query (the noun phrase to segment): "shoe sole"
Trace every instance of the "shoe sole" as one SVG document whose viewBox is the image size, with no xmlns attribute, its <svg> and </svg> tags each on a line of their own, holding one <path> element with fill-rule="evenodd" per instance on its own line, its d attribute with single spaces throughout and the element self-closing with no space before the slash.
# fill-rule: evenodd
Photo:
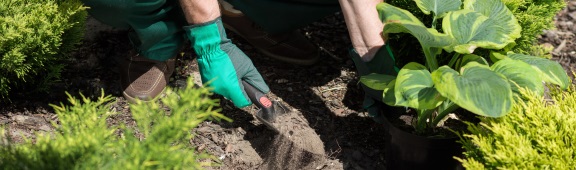
<svg viewBox="0 0 576 170">
<path fill-rule="evenodd" d="M 126 94 L 126 92 L 123 92 L 123 95 L 125 99 L 126 99 L 129 104 L 136 104 L 138 100 L 139 101 L 140 101 L 144 103 L 148 103 L 153 101 L 158 98 L 165 93 L 166 88 L 164 88 L 155 98 L 148 100 L 143 100 L 138 98 L 132 97 Z"/>
<path fill-rule="evenodd" d="M 271 53 L 264 49 L 260 48 L 256 46 L 252 46 L 255 48 L 260 52 L 269 57 L 274 59 L 282 61 L 288 63 L 297 65 L 308 66 L 315 64 L 319 59 L 319 52 L 316 53 L 314 58 L 311 60 L 299 60 L 288 58 L 278 55 Z M 247 38 L 243 35 L 238 32 L 238 31 L 231 26 L 224 23 L 223 22 L 224 27 L 229 30 L 233 32 L 241 37 L 246 40 Z"/>
<path fill-rule="evenodd" d="M 153 100 L 143 100 L 136 98 L 132 97 L 128 95 L 124 92 L 123 91 L 123 95 L 125 99 L 126 99 L 129 104 L 136 104 L 138 100 L 139 101 L 146 103 L 147 103 Z"/>
</svg>

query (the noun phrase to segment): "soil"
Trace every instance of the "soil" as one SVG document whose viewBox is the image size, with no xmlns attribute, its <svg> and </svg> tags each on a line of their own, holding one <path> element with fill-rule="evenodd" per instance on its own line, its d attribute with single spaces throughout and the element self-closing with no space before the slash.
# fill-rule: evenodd
<svg viewBox="0 0 576 170">
<path fill-rule="evenodd" d="M 193 131 L 198 135 L 190 142 L 200 151 L 205 151 L 220 158 L 224 164 L 210 169 L 384 169 L 384 130 L 382 125 L 373 121 L 362 107 L 363 94 L 359 85 L 353 62 L 348 57 L 350 42 L 341 12 L 299 30 L 321 49 L 322 61 L 312 66 L 296 66 L 276 61 L 263 55 L 241 38 L 229 32 L 227 36 L 248 55 L 271 88 L 270 98 L 286 105 L 291 112 L 290 117 L 282 117 L 291 130 L 283 130 L 278 134 L 267 128 L 252 116 L 257 112 L 255 106 L 237 110 L 229 101 L 222 101 L 223 114 L 233 119 L 233 122 L 222 122 L 206 121 Z M 34 138 L 34 132 L 49 132 L 54 130 L 49 122 L 59 119 L 49 104 L 66 103 L 66 91 L 72 96 L 96 97 L 100 95 L 102 89 L 105 94 L 115 96 L 116 100 L 113 106 L 120 114 L 109 119 L 109 124 L 125 123 L 130 126 L 134 126 L 126 100 L 122 97 L 117 68 L 117 59 L 126 56 L 131 49 L 126 30 L 115 29 L 101 24 L 89 17 L 84 41 L 69 59 L 66 67 L 62 74 L 62 80 L 53 85 L 48 94 L 30 95 L 13 95 L 12 103 L 0 103 L 0 124 L 10 131 L 10 138 L 16 142 L 21 142 L 23 137 Z M 575 71 L 576 61 L 576 1 L 570 0 L 567 8 L 560 11 L 554 21 L 558 29 L 544 31 L 538 43 L 553 46 L 552 59 L 562 64 L 567 71 Z M 186 48 L 182 56 L 178 57 L 176 74 L 171 78 L 170 86 L 175 87 L 183 84 L 188 76 L 193 76 L 198 84 L 200 80 L 196 62 L 190 49 Z"/>
</svg>

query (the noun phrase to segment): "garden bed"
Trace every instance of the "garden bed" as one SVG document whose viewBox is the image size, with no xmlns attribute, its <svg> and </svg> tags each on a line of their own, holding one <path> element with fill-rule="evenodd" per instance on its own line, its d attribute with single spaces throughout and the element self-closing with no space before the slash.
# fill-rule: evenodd
<svg viewBox="0 0 576 170">
<path fill-rule="evenodd" d="M 292 140 L 277 136 L 253 118 L 255 108 L 237 109 L 229 102 L 223 102 L 223 114 L 233 119 L 235 122 L 203 122 L 194 132 L 199 135 L 189 142 L 201 151 L 205 151 L 222 159 L 224 165 L 213 169 L 274 169 L 279 166 L 289 169 L 384 169 L 384 127 L 374 122 L 361 107 L 363 97 L 353 63 L 348 56 L 349 39 L 341 14 L 336 14 L 302 29 L 310 39 L 321 48 L 322 61 L 315 65 L 308 67 L 295 66 L 275 61 L 264 56 L 242 39 L 229 32 L 229 37 L 248 54 L 272 90 L 271 98 L 285 102 L 301 118 L 305 120 L 306 124 L 297 126 L 310 130 L 313 135 L 308 137 L 321 139 L 322 144 L 313 147 L 323 148 L 325 155 L 310 155 L 290 150 L 285 150 Z M 100 88 L 104 93 L 117 97 L 112 109 L 122 113 L 108 120 L 112 124 L 123 122 L 130 126 L 135 126 L 126 101 L 122 98 L 117 69 L 116 59 L 127 55 L 130 49 L 125 30 L 118 30 L 100 24 L 90 18 L 87 26 L 86 39 L 70 59 L 62 75 L 62 80 L 53 86 L 51 93 L 33 96 L 14 96 L 11 104 L 1 104 L 0 109 L 0 125 L 6 126 L 15 141 L 22 141 L 22 136 L 34 138 L 34 132 L 49 132 L 54 130 L 48 122 L 58 119 L 48 104 L 66 102 L 65 90 L 75 97 L 81 93 L 89 97 L 100 96 Z M 563 65 L 566 70 L 575 71 L 576 65 L 576 1 L 568 1 L 568 7 L 560 12 L 554 20 L 558 29 L 544 31 L 538 43 L 553 47 L 553 59 Z M 200 80 L 191 50 L 187 47 L 183 56 L 179 57 L 177 71 L 171 82 L 172 87 L 182 86 L 188 76 L 194 76 L 198 85 Z M 309 158 L 309 162 L 303 163 L 298 160 Z"/>
</svg>

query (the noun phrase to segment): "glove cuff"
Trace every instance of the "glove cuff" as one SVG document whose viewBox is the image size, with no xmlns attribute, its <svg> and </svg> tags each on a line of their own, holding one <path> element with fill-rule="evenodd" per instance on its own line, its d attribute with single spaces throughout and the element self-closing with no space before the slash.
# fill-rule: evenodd
<svg viewBox="0 0 576 170">
<path fill-rule="evenodd" d="M 184 26 L 185 30 L 186 28 L 190 28 L 201 27 L 209 25 L 214 24 L 217 22 L 221 22 L 221 17 L 218 17 L 213 20 L 202 23 L 196 24 L 187 23 L 189 24 L 188 26 Z"/>
<path fill-rule="evenodd" d="M 353 62 L 354 63 L 358 73 L 361 76 L 367 75 L 371 72 L 370 71 L 367 64 L 362 60 L 360 56 L 357 52 L 353 47 L 350 47 L 349 50 L 349 54 Z"/>
<path fill-rule="evenodd" d="M 386 44 L 379 49 L 371 61 L 365 62 L 362 60 L 360 55 L 356 51 L 352 46 L 349 50 L 349 54 L 353 61 L 358 72 L 360 76 L 369 75 L 367 74 L 373 73 L 393 75 L 397 75 L 400 69 L 396 66 L 395 62 L 395 58 L 389 45 Z"/>
<path fill-rule="evenodd" d="M 223 56 L 223 52 L 224 53 L 220 47 L 223 44 L 230 43 L 230 40 L 228 39 L 220 17 L 219 17 L 214 20 L 204 23 L 185 26 L 183 28 L 186 33 L 186 35 L 191 42 L 191 46 L 198 56 L 198 57 L 203 58 L 215 56 Z"/>
</svg>

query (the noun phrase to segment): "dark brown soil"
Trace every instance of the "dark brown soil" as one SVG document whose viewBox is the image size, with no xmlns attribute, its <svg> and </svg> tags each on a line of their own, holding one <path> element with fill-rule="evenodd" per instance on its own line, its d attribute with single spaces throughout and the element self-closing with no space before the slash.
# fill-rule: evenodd
<svg viewBox="0 0 576 170">
<path fill-rule="evenodd" d="M 554 50 L 552 52 L 553 57 L 552 59 L 559 62 L 569 73 L 573 78 L 572 72 L 576 71 L 576 0 L 567 0 L 567 7 L 558 13 L 554 19 L 555 25 L 558 28 L 554 30 L 545 30 L 539 39 L 539 43 L 548 46 L 554 47 Z"/>
<path fill-rule="evenodd" d="M 255 107 L 240 109 L 234 108 L 230 102 L 222 102 L 223 114 L 233 119 L 233 122 L 204 122 L 193 132 L 199 134 L 190 142 L 200 151 L 205 151 L 222 159 L 223 166 L 209 169 L 384 169 L 384 134 L 383 126 L 373 121 L 361 107 L 363 97 L 353 63 L 348 57 L 349 39 L 341 13 L 312 24 L 301 30 L 309 39 L 320 47 L 322 61 L 310 67 L 296 66 L 279 62 L 266 57 L 257 51 L 245 41 L 231 33 L 229 35 L 233 42 L 246 52 L 271 88 L 270 98 L 285 103 L 293 112 L 292 128 L 299 129 L 293 132 L 277 134 L 265 127 L 252 116 L 256 111 Z M 24 96 L 13 95 L 12 103 L 0 103 L 0 124 L 9 130 L 11 138 L 18 142 L 22 141 L 22 136 L 33 138 L 35 132 L 46 132 L 53 131 L 53 127 L 47 122 L 58 120 L 49 104 L 66 103 L 66 91 L 76 97 L 81 93 L 89 97 L 99 96 L 101 90 L 117 99 L 113 106 L 116 111 L 123 113 L 108 120 L 112 125 L 121 122 L 134 126 L 127 103 L 121 95 L 116 59 L 125 56 L 130 49 L 125 30 L 114 29 L 90 20 L 87 29 L 86 39 L 70 59 L 60 82 L 54 85 L 48 94 Z M 554 47 L 553 58 L 569 70 L 576 68 L 576 46 L 575 42 L 576 24 L 576 1 L 571 0 L 567 8 L 559 13 L 555 21 L 558 29 L 544 31 L 539 41 Z M 187 77 L 193 76 L 198 84 L 200 80 L 192 51 L 187 47 L 183 56 L 178 58 L 176 74 L 171 79 L 171 86 L 181 86 Z"/>
</svg>

